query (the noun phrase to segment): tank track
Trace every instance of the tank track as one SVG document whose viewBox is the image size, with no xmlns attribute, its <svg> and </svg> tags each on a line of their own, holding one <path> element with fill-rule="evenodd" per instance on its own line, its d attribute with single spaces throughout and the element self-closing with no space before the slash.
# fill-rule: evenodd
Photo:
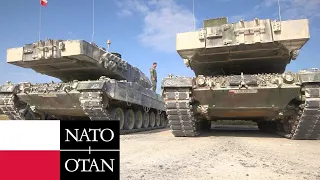
<svg viewBox="0 0 320 180">
<path fill-rule="evenodd" d="M 102 98 L 103 93 L 102 91 L 88 90 L 82 92 L 80 97 L 79 99 L 84 112 L 90 119 L 91 120 L 111 120 L 113 119 L 110 113 L 104 106 L 103 101 L 103 96 Z M 160 126 L 148 127 L 144 128 L 142 127 L 138 129 L 129 129 L 131 130 L 124 129 L 120 129 L 120 134 L 122 135 L 126 134 L 130 134 L 139 132 L 148 131 L 165 128 L 167 127 L 166 123 L 165 123 Z"/>
<path fill-rule="evenodd" d="M 26 105 L 26 104 L 21 102 L 13 93 L 0 93 L 0 109 L 4 115 L 8 116 L 9 119 L 20 120 L 24 120 L 24 118 L 22 115 L 21 110 L 23 110 Z"/>
<path fill-rule="evenodd" d="M 307 84 L 301 87 L 305 90 L 302 95 L 306 96 L 305 97 L 304 103 L 300 104 L 295 118 L 293 118 L 291 123 L 293 124 L 290 132 L 287 133 L 283 132 L 283 124 L 279 125 L 282 127 L 277 126 L 277 122 L 264 122 L 258 125 L 259 129 L 266 132 L 273 132 L 279 135 L 289 139 L 298 140 L 320 140 L 320 84 Z"/>
<path fill-rule="evenodd" d="M 196 120 L 193 113 L 193 106 L 191 105 L 192 101 L 192 93 L 191 88 L 164 88 L 165 99 L 166 105 L 166 111 L 170 126 L 172 133 L 175 137 L 194 137 L 200 135 L 205 129 L 204 125 L 206 121 L 202 122 Z"/>
<path fill-rule="evenodd" d="M 287 138 L 299 140 L 305 139 L 306 140 L 320 140 L 320 84 L 319 83 L 312 85 L 313 84 L 308 84 L 303 87 L 305 90 L 305 103 L 301 105 L 300 106 L 301 110 L 299 111 L 297 121 L 298 119 L 298 123 L 296 127 Z"/>
</svg>

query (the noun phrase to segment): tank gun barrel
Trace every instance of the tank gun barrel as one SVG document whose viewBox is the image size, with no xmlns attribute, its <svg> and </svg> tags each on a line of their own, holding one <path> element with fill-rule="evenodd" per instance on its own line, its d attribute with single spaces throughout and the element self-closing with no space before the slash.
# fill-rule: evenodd
<svg viewBox="0 0 320 180">
<path fill-rule="evenodd" d="M 97 45 L 89 43 L 83 40 L 54 40 L 48 39 L 46 40 L 24 45 L 23 47 L 13 48 L 7 49 L 7 63 L 25 68 L 29 68 L 39 73 L 54 77 L 66 82 L 74 80 L 95 80 L 103 76 L 118 80 L 126 80 L 129 82 L 136 82 L 146 88 L 151 88 L 151 80 L 139 69 L 131 65 L 123 59 L 119 53 L 110 53 L 103 48 L 99 48 Z M 110 45 L 110 41 L 108 41 L 108 45 Z"/>
</svg>

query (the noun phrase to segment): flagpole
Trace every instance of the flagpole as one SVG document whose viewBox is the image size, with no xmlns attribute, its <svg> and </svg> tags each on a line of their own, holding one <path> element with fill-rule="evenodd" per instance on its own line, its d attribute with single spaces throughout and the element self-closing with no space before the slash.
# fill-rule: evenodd
<svg viewBox="0 0 320 180">
<path fill-rule="evenodd" d="M 39 42 L 41 38 L 41 22 L 42 10 L 42 6 L 40 3 L 40 8 L 39 12 L 40 10 L 39 15 Z"/>
<path fill-rule="evenodd" d="M 93 7 L 92 14 L 93 12 L 92 17 L 92 44 L 94 41 L 94 0 L 93 1 Z"/>
<path fill-rule="evenodd" d="M 278 0 L 278 4 L 279 14 L 279 19 L 281 22 L 281 15 L 280 4 L 280 0 Z"/>
<path fill-rule="evenodd" d="M 193 4 L 193 13 L 194 27 L 194 32 L 196 29 L 195 17 L 194 12 L 194 0 L 192 0 Z"/>
</svg>

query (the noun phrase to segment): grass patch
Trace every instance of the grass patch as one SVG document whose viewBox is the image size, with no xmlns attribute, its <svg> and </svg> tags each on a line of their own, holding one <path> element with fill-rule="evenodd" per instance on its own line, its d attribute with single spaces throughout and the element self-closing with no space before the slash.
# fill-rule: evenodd
<svg viewBox="0 0 320 180">
<path fill-rule="evenodd" d="M 238 120 L 220 120 L 212 122 L 212 124 L 219 125 L 243 125 L 256 126 L 257 124 L 257 123 L 252 121 Z"/>
</svg>

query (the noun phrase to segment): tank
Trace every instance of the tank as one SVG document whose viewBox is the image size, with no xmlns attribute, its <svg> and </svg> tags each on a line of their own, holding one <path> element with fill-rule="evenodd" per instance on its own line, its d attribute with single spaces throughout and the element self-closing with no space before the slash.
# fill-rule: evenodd
<svg viewBox="0 0 320 180">
<path fill-rule="evenodd" d="M 39 73 L 60 79 L 62 82 L 34 83 L 27 82 L 17 83 L 8 82 L 0 87 L 0 110 L 12 120 L 45 119 L 70 120 L 74 119 L 89 120 L 109 120 L 115 119 L 120 121 L 121 134 L 154 129 L 163 128 L 167 126 L 165 107 L 164 101 L 162 97 L 151 89 L 151 82 L 147 76 L 139 69 L 131 65 L 121 57 L 121 53 L 111 53 L 93 43 L 89 43 L 84 40 L 56 40 L 48 39 L 43 41 L 27 44 L 21 47 L 7 49 L 7 63 L 24 68 L 29 68 Z"/>
<path fill-rule="evenodd" d="M 166 110 L 172 134 L 177 137 L 183 136 L 188 137 L 197 136 L 211 127 L 211 121 L 222 120 L 246 120 L 256 122 L 260 130 L 273 132 L 290 139 L 320 139 L 320 113 L 319 109 L 320 103 L 320 70 L 315 68 L 302 69 L 295 73 L 286 70 L 287 65 L 292 61 L 297 59 L 300 50 L 310 39 L 308 19 L 302 19 L 282 21 L 256 18 L 248 21 L 241 20 L 234 23 L 228 23 L 227 17 L 203 20 L 203 27 L 197 31 L 177 33 L 176 38 L 176 49 L 186 66 L 194 71 L 195 77 L 186 77 L 170 75 L 164 78 L 161 85 L 166 106 Z"/>
</svg>

